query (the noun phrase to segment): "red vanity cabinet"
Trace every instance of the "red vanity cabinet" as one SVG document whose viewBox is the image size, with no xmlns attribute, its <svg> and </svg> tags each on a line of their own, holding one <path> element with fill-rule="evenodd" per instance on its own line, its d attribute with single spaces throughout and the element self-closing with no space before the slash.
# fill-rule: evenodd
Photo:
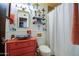
<svg viewBox="0 0 79 59">
<path fill-rule="evenodd" d="M 36 54 L 36 49 L 37 45 L 36 38 L 33 38 L 32 36 L 32 38 L 20 40 L 14 39 L 16 40 L 10 40 L 5 43 L 6 45 L 6 52 L 7 54 L 5 55 L 12 56 L 35 56 Z"/>
</svg>

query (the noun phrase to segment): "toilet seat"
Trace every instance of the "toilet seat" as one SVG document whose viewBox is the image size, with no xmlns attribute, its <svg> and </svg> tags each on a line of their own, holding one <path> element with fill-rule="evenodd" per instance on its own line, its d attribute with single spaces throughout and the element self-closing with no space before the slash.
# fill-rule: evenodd
<svg viewBox="0 0 79 59">
<path fill-rule="evenodd" d="M 39 45 L 39 50 L 42 52 L 46 53 L 50 53 L 51 51 L 49 47 L 45 45 L 41 45 L 40 47 Z"/>
</svg>

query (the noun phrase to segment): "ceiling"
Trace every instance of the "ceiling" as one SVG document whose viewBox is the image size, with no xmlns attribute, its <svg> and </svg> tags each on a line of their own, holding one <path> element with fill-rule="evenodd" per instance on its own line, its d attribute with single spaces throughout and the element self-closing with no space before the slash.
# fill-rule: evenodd
<svg viewBox="0 0 79 59">
<path fill-rule="evenodd" d="M 62 3 L 48 3 L 48 10 L 49 12 Z"/>
</svg>

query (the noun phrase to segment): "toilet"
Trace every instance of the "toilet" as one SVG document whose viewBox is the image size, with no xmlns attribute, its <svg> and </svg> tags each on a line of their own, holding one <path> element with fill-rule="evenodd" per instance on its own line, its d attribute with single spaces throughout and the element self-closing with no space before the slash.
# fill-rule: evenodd
<svg viewBox="0 0 79 59">
<path fill-rule="evenodd" d="M 50 56 L 51 54 L 51 49 L 46 45 L 40 45 L 38 49 L 39 49 L 39 52 L 41 56 Z"/>
<path fill-rule="evenodd" d="M 46 46 L 45 39 L 37 39 L 38 49 L 37 48 L 38 55 L 45 56 L 50 56 L 51 54 L 51 50 L 47 44 Z"/>
</svg>

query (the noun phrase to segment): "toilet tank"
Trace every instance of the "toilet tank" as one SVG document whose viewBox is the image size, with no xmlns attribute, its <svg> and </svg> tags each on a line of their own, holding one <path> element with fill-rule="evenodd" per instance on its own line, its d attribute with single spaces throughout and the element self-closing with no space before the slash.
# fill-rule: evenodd
<svg viewBox="0 0 79 59">
<path fill-rule="evenodd" d="M 45 45 L 45 38 L 37 38 L 37 40 L 38 46 L 43 45 Z"/>
</svg>

